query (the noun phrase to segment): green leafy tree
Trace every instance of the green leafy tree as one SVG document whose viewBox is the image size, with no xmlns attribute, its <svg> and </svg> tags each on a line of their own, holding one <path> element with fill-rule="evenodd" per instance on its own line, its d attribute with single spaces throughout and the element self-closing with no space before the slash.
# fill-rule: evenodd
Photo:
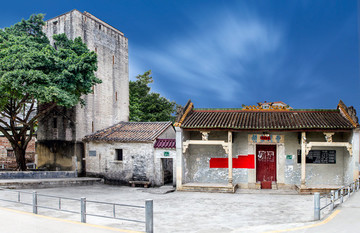
<svg viewBox="0 0 360 233">
<path fill-rule="evenodd" d="M 175 117 L 173 115 L 175 112 L 176 103 L 172 102 L 165 98 L 161 97 L 159 93 L 150 92 L 151 90 L 149 84 L 153 82 L 151 75 L 151 71 L 149 70 L 144 73 L 143 75 L 139 75 L 136 77 L 136 81 L 130 81 L 129 85 L 130 95 L 130 121 L 134 121 L 138 122 L 142 121 L 146 122 L 155 121 L 174 121 Z"/>
<path fill-rule="evenodd" d="M 18 170 L 26 170 L 25 153 L 28 144 L 33 136 L 38 119 L 44 116 L 57 106 L 71 107 L 84 102 L 80 97 L 92 92 L 92 86 L 102 82 L 93 74 L 97 69 L 97 57 L 95 53 L 90 51 L 80 38 L 69 40 L 65 34 L 54 35 L 54 46 L 51 46 L 49 40 L 41 29 L 45 24 L 42 14 L 31 16 L 28 20 L 24 20 L 8 28 L 0 29 L 0 130 L 12 145 L 16 158 Z"/>
</svg>

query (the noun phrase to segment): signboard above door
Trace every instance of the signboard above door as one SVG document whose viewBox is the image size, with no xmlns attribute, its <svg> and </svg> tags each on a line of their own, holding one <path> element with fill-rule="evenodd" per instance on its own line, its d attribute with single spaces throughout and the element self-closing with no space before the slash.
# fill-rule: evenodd
<svg viewBox="0 0 360 233">
<path fill-rule="evenodd" d="M 284 135 L 270 134 L 250 134 L 249 133 L 248 138 L 249 143 L 273 143 L 271 144 L 278 143 L 284 143 Z"/>
</svg>

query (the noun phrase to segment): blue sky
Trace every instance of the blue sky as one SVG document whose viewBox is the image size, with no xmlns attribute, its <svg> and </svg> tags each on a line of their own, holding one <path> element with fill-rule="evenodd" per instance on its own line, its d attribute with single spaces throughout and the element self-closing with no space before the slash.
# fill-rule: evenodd
<svg viewBox="0 0 360 233">
<path fill-rule="evenodd" d="M 74 9 L 87 11 L 125 33 L 129 40 L 130 80 L 151 68 L 154 80 L 151 88 L 169 99 L 184 105 L 189 98 L 194 102 L 195 107 L 234 108 L 239 107 L 243 104 L 252 105 L 260 101 L 283 101 L 295 108 L 336 108 L 338 102 L 341 98 L 347 105 L 353 105 L 360 112 L 359 44 L 358 21 L 358 1 L 334 1 L 330 0 L 288 1 L 272 0 L 237 1 L 155 0 L 106 0 L 102 1 L 65 0 L 61 1 L 3 1 L 0 11 L 0 28 L 8 26 L 28 17 L 33 13 L 45 13 L 48 19 Z"/>
</svg>

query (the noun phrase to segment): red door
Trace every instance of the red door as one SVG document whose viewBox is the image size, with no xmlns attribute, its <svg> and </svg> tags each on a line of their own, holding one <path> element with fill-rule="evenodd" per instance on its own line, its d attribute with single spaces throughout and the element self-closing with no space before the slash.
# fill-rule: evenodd
<svg viewBox="0 0 360 233">
<path fill-rule="evenodd" d="M 257 145 L 256 150 L 257 163 L 256 164 L 256 171 L 257 181 L 260 181 L 261 183 L 262 188 L 271 188 L 271 185 L 272 181 L 276 181 L 276 145 Z"/>
</svg>

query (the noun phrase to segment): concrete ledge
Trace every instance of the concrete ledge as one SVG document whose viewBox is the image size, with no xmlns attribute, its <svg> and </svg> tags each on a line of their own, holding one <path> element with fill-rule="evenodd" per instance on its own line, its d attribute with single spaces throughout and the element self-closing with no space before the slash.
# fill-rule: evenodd
<svg viewBox="0 0 360 233">
<path fill-rule="evenodd" d="M 61 178 L 76 178 L 77 176 L 77 172 L 73 171 L 2 171 L 4 172 L 0 172 L 0 180 L 3 179 L 42 179 Z"/>
<path fill-rule="evenodd" d="M 71 186 L 88 185 L 92 185 L 98 183 L 99 183 L 103 180 L 99 178 L 93 178 L 83 177 L 81 178 L 61 178 L 55 179 L 57 178 L 51 179 L 10 179 L 0 180 L 0 186 L 4 188 L 21 189 L 28 189 L 26 188 L 32 189 L 43 188 L 66 187 Z"/>
<path fill-rule="evenodd" d="M 209 183 L 186 183 L 188 184 L 183 184 L 180 189 L 178 187 L 177 191 L 187 191 L 202 192 L 206 192 L 225 193 L 235 193 L 237 186 L 236 184 L 229 185 L 229 184 Z"/>
<path fill-rule="evenodd" d="M 330 186 L 326 185 L 314 187 L 310 187 L 302 188 L 296 184 L 295 189 L 299 194 L 315 194 L 313 193 L 318 192 L 322 194 L 328 193 L 332 190 L 336 190 L 342 187 L 340 186 Z"/>
</svg>

